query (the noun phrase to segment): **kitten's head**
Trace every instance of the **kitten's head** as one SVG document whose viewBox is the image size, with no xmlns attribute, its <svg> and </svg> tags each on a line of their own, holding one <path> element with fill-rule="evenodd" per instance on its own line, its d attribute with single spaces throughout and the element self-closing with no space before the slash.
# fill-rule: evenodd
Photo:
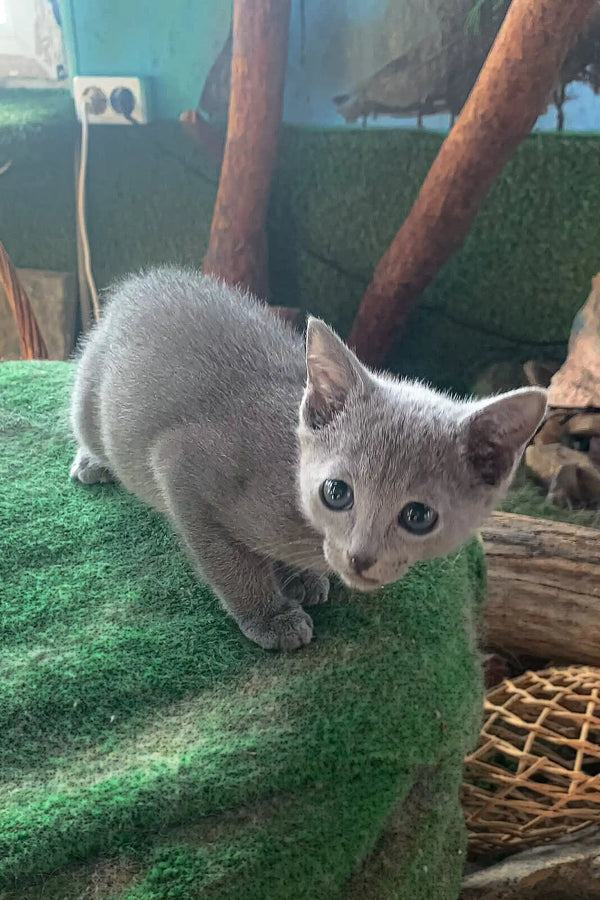
<svg viewBox="0 0 600 900">
<path fill-rule="evenodd" d="M 310 318 L 307 333 L 307 383 L 300 410 L 299 436 L 300 452 L 299 485 L 302 512 L 323 539 L 324 554 L 331 567 L 348 586 L 367 591 L 399 579 L 414 562 L 450 553 L 459 547 L 486 519 L 507 489 L 525 446 L 542 419 L 546 408 L 546 392 L 536 388 L 516 390 L 488 400 L 471 402 L 459 401 L 416 383 L 371 373 L 324 323 Z"/>
</svg>

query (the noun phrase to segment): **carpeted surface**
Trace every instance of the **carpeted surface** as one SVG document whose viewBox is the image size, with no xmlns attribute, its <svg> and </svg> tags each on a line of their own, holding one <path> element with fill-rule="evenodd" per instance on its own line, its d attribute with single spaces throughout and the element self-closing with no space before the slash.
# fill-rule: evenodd
<svg viewBox="0 0 600 900">
<path fill-rule="evenodd" d="M 67 476 L 72 452 L 66 410 L 72 366 L 66 363 L 7 363 L 0 365 L 0 896 L 4 898 L 126 898 L 132 900 L 382 898 L 450 900 L 458 895 L 465 840 L 457 797 L 463 752 L 473 742 L 479 721 L 481 686 L 471 635 L 484 581 L 481 552 L 475 543 L 451 558 L 421 567 L 398 585 L 369 596 L 350 596 L 340 588 L 329 605 L 315 612 L 317 638 L 309 648 L 292 655 L 268 654 L 246 641 L 193 574 L 167 524 L 116 486 L 74 486 Z"/>
</svg>

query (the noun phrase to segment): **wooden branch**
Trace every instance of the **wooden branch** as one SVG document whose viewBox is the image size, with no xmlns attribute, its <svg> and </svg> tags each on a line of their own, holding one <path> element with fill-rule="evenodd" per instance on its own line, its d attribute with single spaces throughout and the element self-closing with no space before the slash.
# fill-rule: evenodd
<svg viewBox="0 0 600 900">
<path fill-rule="evenodd" d="M 496 512 L 482 530 L 488 569 L 488 595 L 484 616 L 484 644 L 492 648 L 573 663 L 600 665 L 600 531 L 531 517 Z"/>
<path fill-rule="evenodd" d="M 513 0 L 499 33 L 462 113 L 440 149 L 409 215 L 377 267 L 360 306 L 349 340 L 363 361 L 380 366 L 406 326 L 408 318 L 420 295 L 454 251 L 462 244 L 487 193 L 518 145 L 531 130 L 551 91 L 565 56 L 594 6 L 594 0 Z"/>
<path fill-rule="evenodd" d="M 25 290 L 21 284 L 14 266 L 2 243 L 0 241 L 0 279 L 13 314 L 17 327 L 21 348 L 21 355 L 24 360 L 43 359 L 48 359 L 48 352 L 29 299 Z"/>
<path fill-rule="evenodd" d="M 264 300 L 268 295 L 268 266 L 265 224 L 272 172 L 275 164 L 278 134 L 282 113 L 290 11 L 290 0 L 234 0 L 233 44 L 229 114 L 226 143 L 208 250 L 204 262 L 204 269 L 230 283 L 242 285 Z"/>
</svg>

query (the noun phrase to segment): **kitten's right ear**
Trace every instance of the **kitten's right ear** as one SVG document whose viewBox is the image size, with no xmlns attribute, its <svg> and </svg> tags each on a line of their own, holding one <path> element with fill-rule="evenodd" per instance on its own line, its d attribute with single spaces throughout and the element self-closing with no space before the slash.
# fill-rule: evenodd
<svg viewBox="0 0 600 900">
<path fill-rule="evenodd" d="M 307 382 L 301 409 L 304 420 L 311 428 L 316 429 L 326 426 L 342 410 L 351 391 L 369 380 L 369 375 L 355 355 L 325 323 L 311 316 L 307 324 L 306 347 Z"/>
</svg>

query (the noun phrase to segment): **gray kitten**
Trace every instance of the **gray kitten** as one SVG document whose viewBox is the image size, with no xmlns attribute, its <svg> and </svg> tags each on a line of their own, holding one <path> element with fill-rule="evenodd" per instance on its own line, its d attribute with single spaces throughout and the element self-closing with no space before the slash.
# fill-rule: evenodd
<svg viewBox="0 0 600 900">
<path fill-rule="evenodd" d="M 264 648 L 294 649 L 311 642 L 313 622 L 303 607 L 327 600 L 329 584 L 325 573 L 333 571 L 351 588 L 368 591 L 401 578 L 412 563 L 455 551 L 487 517 L 506 490 L 525 445 L 543 417 L 547 399 L 542 389 L 521 389 L 487 401 L 463 402 L 422 385 L 369 371 L 322 321 L 309 319 L 305 347 L 302 337 L 247 294 L 198 273 L 167 267 L 129 278 L 116 288 L 104 318 L 85 345 L 79 364 L 72 402 L 72 424 L 79 448 L 70 476 L 86 484 L 116 478 L 139 498 L 168 515 L 196 564 L 246 636 Z"/>
</svg>

